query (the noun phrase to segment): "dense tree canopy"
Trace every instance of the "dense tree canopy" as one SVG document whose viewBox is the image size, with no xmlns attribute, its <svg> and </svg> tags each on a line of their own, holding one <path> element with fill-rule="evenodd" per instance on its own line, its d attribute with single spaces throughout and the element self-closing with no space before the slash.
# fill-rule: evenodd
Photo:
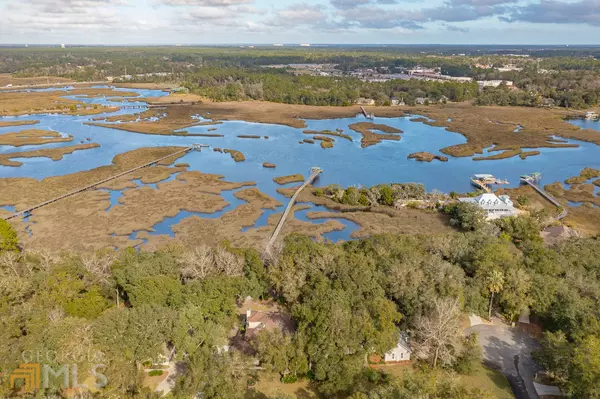
<svg viewBox="0 0 600 399">
<path fill-rule="evenodd" d="M 461 313 L 472 312 L 487 317 L 491 308 L 513 321 L 527 307 L 548 331 L 543 338 L 538 360 L 565 390 L 577 398 L 595 397 L 600 370 L 594 356 L 599 347 L 600 249 L 598 239 L 575 238 L 547 248 L 532 231 L 538 228 L 534 219 L 504 219 L 493 228 L 431 236 L 383 235 L 337 245 L 316 243 L 308 237 L 293 235 L 287 237 L 282 252 L 265 265 L 256 251 L 228 247 L 184 249 L 172 248 L 154 253 L 129 251 L 78 256 L 33 252 L 17 255 L 6 251 L 0 258 L 1 295 L 0 311 L 3 369 L 9 371 L 21 364 L 21 351 L 50 351 L 58 353 L 102 353 L 108 383 L 102 390 L 106 396 L 151 397 L 143 383 L 147 366 L 170 357 L 180 365 L 173 397 L 188 397 L 199 392 L 209 398 L 243 398 L 247 381 L 256 378 L 247 353 L 221 350 L 240 326 L 237 305 L 250 294 L 257 298 L 273 297 L 291 317 L 293 332 L 262 331 L 251 344 L 263 367 L 279 374 L 285 383 L 307 377 L 323 395 L 341 394 L 356 398 L 369 397 L 376 391 L 379 398 L 415 397 L 480 398 L 488 394 L 446 380 L 443 373 L 424 370 L 400 380 L 364 368 L 367 357 L 380 355 L 396 345 L 400 331 L 410 331 L 410 343 L 428 367 L 469 374 L 481 360 L 476 337 L 464 338 L 459 323 Z M 85 358 L 79 367 L 82 371 L 98 360 Z M 10 392 L 6 381 L 2 382 L 2 396 Z"/>
</svg>

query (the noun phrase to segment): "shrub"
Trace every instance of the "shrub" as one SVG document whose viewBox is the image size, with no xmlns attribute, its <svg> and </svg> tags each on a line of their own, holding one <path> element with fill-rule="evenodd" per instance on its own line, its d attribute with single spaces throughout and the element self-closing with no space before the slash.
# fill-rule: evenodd
<svg viewBox="0 0 600 399">
<path fill-rule="evenodd" d="M 455 226 L 457 226 L 464 230 L 477 230 L 483 227 L 486 223 L 486 215 L 485 211 L 475 204 L 460 202 L 449 205 L 445 208 L 445 212 L 449 214 L 451 218 L 450 223 Z"/>
<path fill-rule="evenodd" d="M 361 205 L 367 206 L 370 205 L 370 202 L 366 194 L 367 193 L 361 193 L 359 199 L 360 206 Z"/>
<path fill-rule="evenodd" d="M 317 188 L 317 190 L 316 188 L 313 194 L 318 197 L 320 197 L 324 195 L 324 193 L 322 189 L 321 188 Z"/>
<path fill-rule="evenodd" d="M 391 187 L 387 185 L 382 185 L 380 188 L 380 196 L 381 194 L 380 203 L 383 205 L 392 206 L 394 202 L 394 195 L 393 191 Z"/>
<path fill-rule="evenodd" d="M 358 189 L 354 187 L 349 187 L 349 188 L 345 190 L 341 201 L 343 204 L 352 205 L 358 205 L 359 203 L 360 197 L 360 193 Z"/>
<path fill-rule="evenodd" d="M 163 370 L 152 370 L 147 374 L 151 377 L 156 376 L 162 376 L 164 372 Z"/>
<path fill-rule="evenodd" d="M 287 375 L 283 377 L 282 376 L 281 381 L 282 383 L 287 384 L 295 383 L 298 379 L 297 376 L 293 375 Z"/>
<path fill-rule="evenodd" d="M 525 196 L 522 195 L 517 197 L 517 203 L 521 206 L 525 206 L 529 204 L 529 198 Z"/>
<path fill-rule="evenodd" d="M 0 219 L 0 254 L 4 252 L 18 252 L 19 250 L 18 240 L 16 231 L 13 228 L 6 220 Z"/>
</svg>

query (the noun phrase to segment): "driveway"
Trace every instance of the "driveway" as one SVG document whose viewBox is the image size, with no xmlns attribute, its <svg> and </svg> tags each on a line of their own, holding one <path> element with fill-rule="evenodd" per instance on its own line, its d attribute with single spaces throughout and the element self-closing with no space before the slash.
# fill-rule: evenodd
<svg viewBox="0 0 600 399">
<path fill-rule="evenodd" d="M 483 350 L 484 363 L 489 366 L 501 372 L 509 381 L 517 399 L 540 399 L 534 390 L 533 380 L 535 373 L 541 369 L 532 358 L 532 351 L 539 347 L 538 342 L 527 334 L 502 324 L 482 324 L 470 327 L 465 330 L 466 336 L 476 331 L 479 336 L 479 343 Z"/>
</svg>

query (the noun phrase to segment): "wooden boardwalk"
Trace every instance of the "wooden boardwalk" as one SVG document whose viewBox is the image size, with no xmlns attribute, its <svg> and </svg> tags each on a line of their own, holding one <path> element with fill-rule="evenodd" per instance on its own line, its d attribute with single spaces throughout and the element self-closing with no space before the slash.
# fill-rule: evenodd
<svg viewBox="0 0 600 399">
<path fill-rule="evenodd" d="M 301 191 L 314 181 L 322 171 L 320 168 L 313 168 L 311 174 L 307 180 L 299 187 L 290 199 L 287 206 L 278 223 L 266 247 L 266 252 L 270 253 L 271 248 L 280 233 L 291 210 L 296 201 L 297 198 Z"/>
<path fill-rule="evenodd" d="M 176 152 L 136 167 L 102 180 L 59 196 L 43 202 L 19 212 L 14 213 L 4 218 L 4 221 L 23 216 L 28 216 L 31 212 L 35 210 L 82 192 L 95 188 L 100 185 L 149 166 L 151 166 L 171 157 L 191 151 L 191 150 L 201 148 L 201 146 L 195 145 Z"/>
<path fill-rule="evenodd" d="M 374 119 L 374 114 L 369 114 L 363 106 L 361 105 L 360 107 L 361 111 L 365 117 L 365 118 L 370 119 Z"/>
<path fill-rule="evenodd" d="M 568 212 L 556 199 L 546 192 L 531 180 L 525 178 L 521 178 L 521 182 L 530 186 L 546 199 L 558 208 L 562 210 L 560 214 L 555 219 L 560 220 L 566 217 Z"/>
</svg>

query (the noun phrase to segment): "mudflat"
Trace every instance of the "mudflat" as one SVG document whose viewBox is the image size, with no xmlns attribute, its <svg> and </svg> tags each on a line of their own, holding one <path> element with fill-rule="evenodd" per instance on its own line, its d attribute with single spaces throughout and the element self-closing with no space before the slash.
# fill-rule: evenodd
<svg viewBox="0 0 600 399">
<path fill-rule="evenodd" d="M 69 142 L 73 140 L 72 136 L 63 137 L 59 133 L 55 131 L 36 129 L 28 129 L 17 132 L 10 132 L 0 135 L 0 145 L 7 145 L 17 147 L 27 145 L 40 145 L 52 143 Z"/>
<path fill-rule="evenodd" d="M 21 166 L 24 163 L 17 161 L 13 161 L 14 158 L 23 158 L 46 157 L 56 161 L 61 160 L 65 154 L 70 154 L 76 151 L 89 149 L 99 147 L 100 145 L 96 143 L 91 143 L 87 144 L 80 144 L 72 146 L 35 150 L 31 151 L 5 153 L 0 154 L 0 165 L 6 166 L 17 167 Z"/>
</svg>

